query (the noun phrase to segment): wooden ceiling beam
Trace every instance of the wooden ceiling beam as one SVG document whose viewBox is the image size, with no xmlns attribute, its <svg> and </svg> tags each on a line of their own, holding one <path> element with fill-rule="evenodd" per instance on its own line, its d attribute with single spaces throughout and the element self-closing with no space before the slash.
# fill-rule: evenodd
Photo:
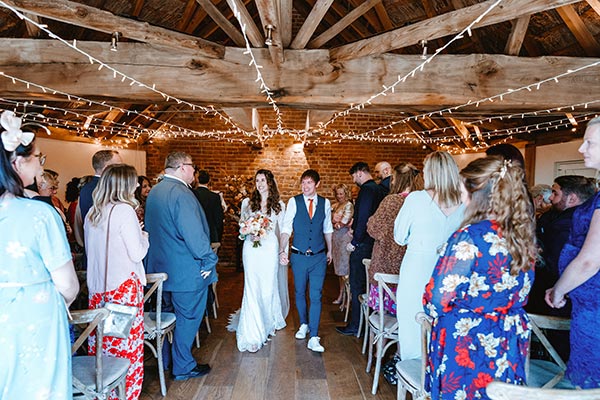
<svg viewBox="0 0 600 400">
<path fill-rule="evenodd" d="M 271 38 L 271 42 L 268 46 L 272 61 L 274 65 L 279 66 L 283 61 L 283 46 L 281 32 L 281 27 L 277 2 L 274 0 L 256 0 L 256 4 L 264 31 L 266 37 L 270 34 Z M 272 27 L 269 32 L 268 26 Z"/>
<path fill-rule="evenodd" d="M 368 29 L 368 28 L 358 21 L 356 21 L 348 27 L 353 30 L 357 34 L 359 39 L 360 39 L 372 36 L 372 33 Z M 338 18 L 342 18 L 348 13 L 344 6 L 338 2 L 334 1 L 331 6 L 331 10 L 332 10 L 340 17 Z M 334 16 L 335 21 L 332 26 L 340 20 Z M 352 40 L 353 42 L 356 38 Z"/>
<path fill-rule="evenodd" d="M 196 0 L 205 11 L 212 19 L 225 33 L 233 42 L 236 46 L 241 47 L 245 47 L 245 41 L 242 34 L 237 29 L 219 10 L 213 3 L 211 0 Z"/>
<path fill-rule="evenodd" d="M 292 10 L 293 12 L 292 0 L 279 0 L 279 6 L 280 32 L 283 48 L 288 48 L 292 40 Z"/>
<path fill-rule="evenodd" d="M 317 0 L 310 13 L 306 19 L 290 45 L 290 48 L 295 49 L 303 49 L 311 38 L 317 27 L 321 22 L 327 11 L 334 0 Z"/>
<path fill-rule="evenodd" d="M 320 48 L 326 43 L 355 21 L 366 13 L 377 4 L 381 2 L 381 0 L 365 0 L 361 5 L 354 9 L 339 21 L 316 38 L 309 42 L 307 48 Z"/>
<path fill-rule="evenodd" d="M 125 37 L 146 43 L 169 46 L 173 48 L 193 50 L 204 56 L 214 58 L 222 58 L 224 54 L 224 47 L 200 38 L 187 35 L 159 27 L 117 16 L 109 12 L 67 0 L 5 0 L 5 2 L 18 10 L 65 23 L 111 34 L 116 31 L 121 32 Z"/>
<path fill-rule="evenodd" d="M 186 28 L 189 24 L 192 17 L 197 7 L 197 4 L 195 0 L 188 0 L 182 17 L 179 22 L 178 27 L 177 25 L 177 30 L 185 32 L 188 34 L 192 32 L 187 32 Z"/>
<path fill-rule="evenodd" d="M 135 17 L 139 17 L 145 1 L 143 0 L 135 0 L 134 7 L 131 15 Z"/>
<path fill-rule="evenodd" d="M 295 4 L 294 3 L 294 7 L 298 13 L 302 15 L 306 19 L 312 10 L 309 6 L 309 2 L 299 2 Z M 341 31 L 340 35 L 344 41 L 350 42 L 357 41 L 357 36 L 353 35 L 346 31 Z M 329 26 L 333 26 L 339 20 L 330 13 L 325 15 L 324 20 Z"/>
<path fill-rule="evenodd" d="M 40 36 L 40 32 L 41 32 L 40 28 L 34 24 L 28 21 L 25 21 L 25 23 L 28 35 L 33 38 Z M 38 16 L 25 13 L 26 16 L 32 20 L 38 23 L 40 23 Z"/>
<path fill-rule="evenodd" d="M 577 41 L 584 50 L 587 56 L 596 56 L 600 55 L 600 45 L 592 34 L 588 29 L 572 5 L 567 5 L 562 7 L 558 7 L 556 10 L 576 39 Z"/>
<path fill-rule="evenodd" d="M 228 48 L 224 60 L 198 57 L 195 53 L 173 52 L 168 48 L 128 42 L 122 43 L 119 52 L 111 52 L 104 42 L 78 42 L 79 48 L 102 59 L 111 60 L 123 73 L 144 78 L 145 83 L 150 84 L 172 96 L 200 104 L 246 107 L 265 106 L 266 100 L 255 82 L 255 71 L 248 67 L 248 57 L 244 49 Z M 529 58 L 500 55 L 450 55 L 440 54 L 423 75 L 407 80 L 395 94 L 378 98 L 367 110 L 396 110 L 401 106 L 406 111 L 431 111 L 484 98 L 511 88 L 517 88 L 599 61 L 593 58 L 547 57 Z M 308 109 L 345 109 L 350 104 L 360 103 L 422 62 L 419 55 L 386 55 L 353 60 L 338 64 L 330 63 L 327 50 L 286 50 L 286 61 L 277 70 L 269 61 L 267 49 L 257 49 L 254 53 L 258 64 L 263 66 L 262 74 L 271 82 L 278 82 L 270 88 L 279 93 L 278 102 L 287 106 Z M 168 104 L 161 95 L 117 79 L 107 69 L 99 70 L 84 57 L 54 40 L 28 39 L 5 39 L 0 48 L 0 71 L 56 90 L 93 99 L 105 99 L 113 103 L 127 102 L 135 104 Z M 575 104 L 595 98 L 600 77 L 593 68 L 589 68 L 550 84 L 542 85 L 539 90 L 523 90 L 503 97 L 503 101 L 486 102 L 456 112 L 480 112 L 536 110 Z M 20 84 L 13 84 L 11 80 L 0 76 L 0 92 L 6 98 L 21 100 L 38 99 L 65 101 L 63 97 Z M 589 110 L 597 109 L 600 105 L 589 104 Z"/>
<path fill-rule="evenodd" d="M 368 9 L 362 16 L 373 29 L 377 32 L 381 32 L 383 29 L 381 22 L 378 18 L 377 14 L 375 12 L 371 13 Z M 366 0 L 348 0 L 349 5 L 353 7 L 353 8 L 357 8 L 364 4 Z M 375 6 L 382 3 L 382 0 L 381 0 L 375 4 Z"/>
<path fill-rule="evenodd" d="M 600 14 L 600 0 L 586 0 L 586 1 L 599 16 Z"/>
<path fill-rule="evenodd" d="M 507 42 L 505 48 L 505 54 L 509 55 L 518 56 L 524 41 L 531 15 L 526 15 L 512 21 L 512 28 Z"/>
<path fill-rule="evenodd" d="M 496 0 L 488 0 L 477 4 L 444 14 L 366 39 L 338 47 L 330 50 L 330 56 L 333 61 L 340 61 L 385 53 L 397 49 L 417 44 L 422 40 L 431 40 L 455 34 L 475 20 L 493 4 Z M 522 16 L 540 12 L 570 4 L 576 3 L 580 0 L 529 0 L 525 2 L 521 0 L 504 0 L 501 7 L 496 7 L 487 14 L 479 23 L 476 28 L 487 26 L 514 19 Z"/>
<path fill-rule="evenodd" d="M 226 0 L 231 10 L 237 9 L 240 14 L 241 21 L 240 26 L 243 24 L 247 27 L 245 32 L 249 40 L 252 45 L 257 48 L 264 47 L 264 42 L 265 40 L 261 30 L 257 26 L 252 18 L 245 5 L 241 0 Z"/>
<path fill-rule="evenodd" d="M 385 31 L 386 31 L 390 30 L 394 28 L 394 25 L 389 16 L 384 6 L 383 6 L 382 2 L 379 2 L 379 3 L 375 5 L 375 10 L 377 14 L 377 15 L 380 20 Z"/>
</svg>

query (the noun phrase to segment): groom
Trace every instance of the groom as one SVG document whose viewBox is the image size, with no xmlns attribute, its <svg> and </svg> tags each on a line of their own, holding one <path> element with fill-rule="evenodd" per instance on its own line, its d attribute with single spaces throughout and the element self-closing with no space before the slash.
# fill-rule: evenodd
<svg viewBox="0 0 600 400">
<path fill-rule="evenodd" d="M 301 179 L 302 194 L 292 197 L 289 201 L 287 207 L 280 238 L 280 263 L 286 265 L 291 261 L 294 280 L 296 305 L 301 325 L 294 337 L 305 340 L 307 333 L 311 333 L 307 347 L 311 350 L 317 352 L 324 352 L 324 348 L 320 343 L 318 332 L 321 310 L 321 296 L 327 265 L 331 260 L 331 241 L 333 229 L 331 221 L 331 206 L 329 200 L 317 195 L 316 191 L 320 182 L 320 177 L 317 171 L 309 169 L 302 174 Z M 294 235 L 291 250 L 291 260 L 288 259 L 289 238 L 293 231 Z M 309 285 L 310 309 L 307 317 L 306 289 Z"/>
</svg>

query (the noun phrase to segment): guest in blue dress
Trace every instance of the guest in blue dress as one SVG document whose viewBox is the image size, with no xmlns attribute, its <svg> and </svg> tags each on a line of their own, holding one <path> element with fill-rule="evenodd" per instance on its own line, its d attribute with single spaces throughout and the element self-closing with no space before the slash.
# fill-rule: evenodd
<svg viewBox="0 0 600 400">
<path fill-rule="evenodd" d="M 79 288 L 63 223 L 53 208 L 46 203 L 24 198 L 24 187 L 33 183 L 35 177 L 41 174 L 45 158 L 35 143 L 35 134 L 21 131 L 21 120 L 9 111 L 5 111 L 0 118 L 2 128 L 0 156 L 0 261 L 0 355 L 0 399 L 44 399 L 67 400 L 72 398 L 70 341 L 66 307 L 74 300 Z"/>
<path fill-rule="evenodd" d="M 576 208 L 573 216 L 571 233 L 567 242 L 563 248 L 558 263 L 561 276 L 555 286 L 546 292 L 546 301 L 551 307 L 558 308 L 564 307 L 567 294 L 572 302 L 570 341 L 570 356 L 567 366 L 566 376 L 573 384 L 583 388 L 600 388 L 600 354 L 597 350 L 600 340 L 600 260 L 600 192 Z M 600 170 L 600 117 L 589 121 L 584 137 L 584 141 L 578 151 L 584 155 L 585 167 Z"/>
<path fill-rule="evenodd" d="M 431 399 L 463 399 L 486 398 L 485 388 L 493 380 L 519 384 L 525 384 L 525 365 L 530 335 L 529 322 L 524 308 L 534 276 L 533 265 L 536 256 L 534 214 L 523 179 L 523 169 L 496 155 L 473 161 L 461 171 L 462 183 L 462 201 L 466 205 L 464 226 L 452 235 L 445 245 L 423 296 L 424 311 L 434 318 L 427 365 L 426 389 L 431 392 Z"/>
</svg>

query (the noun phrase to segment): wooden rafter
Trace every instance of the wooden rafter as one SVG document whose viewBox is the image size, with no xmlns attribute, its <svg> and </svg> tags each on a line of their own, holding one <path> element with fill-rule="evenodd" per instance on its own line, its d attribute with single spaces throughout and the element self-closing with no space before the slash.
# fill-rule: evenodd
<svg viewBox="0 0 600 400">
<path fill-rule="evenodd" d="M 205 11 L 213 20 L 227 35 L 238 47 L 244 47 L 245 43 L 244 39 L 241 33 L 237 29 L 219 10 L 213 3 L 211 0 L 196 0 L 202 7 Z"/>
<path fill-rule="evenodd" d="M 588 56 L 596 56 L 600 55 L 600 45 L 592 34 L 588 29 L 572 5 L 567 5 L 556 9 L 556 10 L 576 39 L 577 41 L 584 50 Z"/>
<path fill-rule="evenodd" d="M 310 14 L 304 22 L 296 36 L 291 43 L 290 48 L 295 49 L 303 49 L 308 42 L 334 0 L 317 0 L 316 4 L 314 5 Z"/>
<path fill-rule="evenodd" d="M 276 0 L 256 0 L 256 5 L 258 9 L 261 22 L 265 31 L 265 36 L 267 36 L 268 26 L 273 27 L 270 29 L 271 39 L 271 44 L 268 46 L 272 61 L 278 67 L 283 61 L 283 48 L 280 25 L 279 14 Z"/>
<path fill-rule="evenodd" d="M 386 31 L 390 30 L 394 28 L 394 26 L 385 8 L 381 2 L 379 2 L 379 3 L 375 5 L 375 10 L 383 26 L 383 27 Z"/>
<path fill-rule="evenodd" d="M 378 18 L 377 14 L 374 12 L 369 12 L 369 10 L 362 15 L 362 16 L 368 23 L 372 28 L 378 32 L 382 31 L 383 29 L 381 22 Z M 348 0 L 349 5 L 353 7 L 354 9 L 359 7 L 366 2 L 364 0 Z M 377 3 L 377 4 L 381 4 L 381 0 Z"/>
<path fill-rule="evenodd" d="M 430 40 L 457 33 L 477 18 L 493 4 L 495 0 L 489 0 L 455 11 L 440 15 L 436 17 L 353 43 L 338 47 L 330 50 L 331 60 L 339 61 L 380 54 L 419 43 L 422 40 Z M 476 27 L 481 27 L 495 24 L 523 16 L 579 2 L 576 0 L 529 0 L 525 2 L 521 0 L 504 0 L 501 7 L 496 7 L 485 16 Z"/>
<path fill-rule="evenodd" d="M 531 15 L 526 15 L 512 21 L 512 29 L 505 47 L 505 54 L 511 55 L 518 56 L 524 40 L 525 38 Z"/>
<path fill-rule="evenodd" d="M 240 0 L 227 0 L 227 3 L 232 11 L 236 8 L 240 14 L 243 23 L 246 27 L 246 34 L 251 44 L 255 47 L 264 47 L 264 37 L 262 34 L 262 30 L 259 30 L 251 16 L 248 11 L 244 3 Z"/>
<path fill-rule="evenodd" d="M 586 0 L 586 1 L 594 10 L 599 16 L 600 14 L 600 0 Z"/>
<path fill-rule="evenodd" d="M 109 12 L 67 0 L 5 0 L 6 3 L 21 11 L 26 12 L 42 17 L 111 34 L 116 31 L 123 33 L 125 37 L 148 43 L 168 46 L 180 49 L 193 50 L 205 56 L 213 58 L 222 58 L 224 54 L 224 47 L 197 37 L 190 36 L 126 18 L 119 17 Z"/>
<path fill-rule="evenodd" d="M 135 0 L 134 7 L 132 12 L 132 16 L 137 17 L 140 15 L 142 9 L 144 4 L 144 0 Z"/>
<path fill-rule="evenodd" d="M 295 4 L 294 3 L 294 7 L 298 13 L 306 19 L 312 10 L 312 8 L 309 8 L 309 2 L 300 2 Z M 356 36 L 351 34 L 346 30 L 340 33 L 340 35 L 344 41 L 351 42 L 356 40 L 357 38 Z M 331 26 L 337 23 L 338 19 L 330 13 L 327 13 L 324 18 L 325 23 Z M 355 27 L 352 24 L 351 27 Z"/>
<path fill-rule="evenodd" d="M 372 34 L 367 27 L 362 24 L 359 19 L 352 24 L 348 27 L 358 34 L 358 38 L 363 38 L 372 36 Z M 334 1 L 330 7 L 330 9 L 336 13 L 339 18 L 343 18 L 347 13 L 347 9 L 338 2 Z M 340 19 L 334 18 L 335 21 L 333 25 Z"/>
<path fill-rule="evenodd" d="M 30 37 L 34 38 L 39 36 L 41 30 L 34 24 L 28 21 L 25 21 L 26 27 L 29 37 Z M 39 18 L 35 15 L 29 15 L 27 12 L 25 15 L 32 20 L 38 23 L 40 23 L 40 22 Z"/>
<path fill-rule="evenodd" d="M 309 42 L 307 48 L 318 48 L 322 46 L 363 15 L 382 0 L 365 0 L 361 5 L 354 9 L 333 26 L 328 29 L 316 38 Z"/>
<path fill-rule="evenodd" d="M 191 33 L 186 30 L 186 28 L 189 24 L 192 17 L 197 7 L 197 4 L 195 0 L 188 0 L 182 17 L 177 27 L 177 30 L 186 32 L 187 33 Z"/>
<path fill-rule="evenodd" d="M 279 4 L 280 12 L 279 16 L 280 22 L 280 32 L 283 48 L 287 48 L 290 44 L 292 39 L 292 13 L 293 9 L 292 4 L 292 0 L 280 0 Z"/>
</svg>

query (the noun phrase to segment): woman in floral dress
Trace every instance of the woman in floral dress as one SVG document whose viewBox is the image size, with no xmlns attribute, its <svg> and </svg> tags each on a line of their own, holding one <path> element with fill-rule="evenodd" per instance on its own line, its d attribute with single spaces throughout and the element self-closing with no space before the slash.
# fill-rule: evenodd
<svg viewBox="0 0 600 400">
<path fill-rule="evenodd" d="M 348 233 L 351 225 L 354 211 L 354 207 L 351 199 L 351 195 L 348 186 L 344 184 L 339 184 L 334 187 L 334 194 L 337 202 L 332 205 L 332 224 L 334 228 L 334 232 L 332 236 L 332 261 L 335 273 L 339 278 L 339 294 L 332 304 L 341 304 L 343 296 L 344 282 L 343 277 L 349 275 L 349 260 L 350 252 L 347 251 L 346 246 L 352 240 L 352 236 Z"/>
<path fill-rule="evenodd" d="M 126 378 L 127 400 L 134 400 L 139 398 L 141 392 L 143 376 L 144 332 L 143 317 L 143 286 L 147 285 L 142 261 L 147 253 L 149 245 L 148 236 L 140 227 L 135 210 L 138 205 L 134 192 L 137 186 L 137 175 L 134 167 L 123 164 L 115 164 L 108 167 L 103 173 L 93 194 L 94 203 L 87 215 L 84 227 L 85 242 L 88 264 L 87 281 L 89 293 L 89 309 L 103 307 L 103 301 L 139 307 L 127 340 L 105 335 L 103 345 L 103 352 L 108 355 L 130 359 L 131 363 Z M 95 336 L 91 336 L 89 345 L 91 354 L 96 354 Z"/>
<path fill-rule="evenodd" d="M 497 156 L 476 159 L 462 170 L 462 200 L 466 206 L 464 226 L 453 234 L 445 245 L 423 296 L 424 309 L 434 320 L 428 359 L 426 386 L 433 400 L 487 398 L 485 388 L 493 380 L 525 385 L 525 364 L 530 335 L 529 322 L 524 308 L 534 275 L 532 267 L 536 256 L 534 214 L 523 180 L 523 169 Z"/>
</svg>

